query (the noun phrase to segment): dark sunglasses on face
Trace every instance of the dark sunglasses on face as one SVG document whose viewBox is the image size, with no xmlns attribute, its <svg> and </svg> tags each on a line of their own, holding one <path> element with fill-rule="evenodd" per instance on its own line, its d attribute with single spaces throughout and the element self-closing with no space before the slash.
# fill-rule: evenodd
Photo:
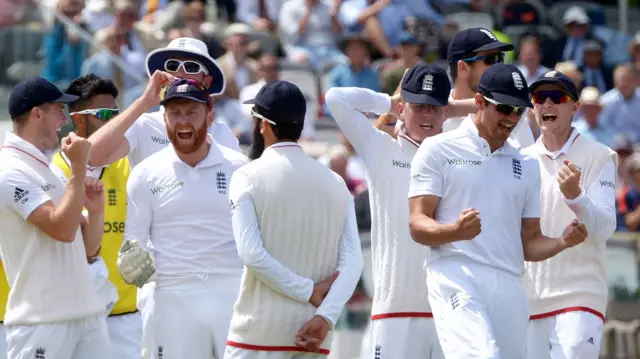
<svg viewBox="0 0 640 359">
<path fill-rule="evenodd" d="M 561 91 L 538 91 L 533 94 L 532 99 L 535 104 L 544 104 L 548 97 L 555 104 L 561 104 L 569 102 L 571 98 L 565 93 Z"/>
<path fill-rule="evenodd" d="M 101 108 L 97 109 L 89 109 L 81 111 L 69 113 L 72 118 L 79 115 L 92 115 L 102 121 L 107 121 L 119 114 L 119 108 L 112 109 L 108 108 Z"/>
<path fill-rule="evenodd" d="M 483 96 L 486 101 L 493 104 L 495 107 L 497 112 L 498 112 L 507 116 L 511 115 L 514 112 L 516 116 L 522 116 L 525 110 L 525 106 L 514 106 L 500 103 L 492 99 L 485 96 Z"/>
<path fill-rule="evenodd" d="M 503 63 L 505 55 L 501 52 L 497 53 L 496 53 L 485 55 L 481 55 L 463 59 L 462 61 L 468 62 L 483 61 L 487 65 L 493 65 L 499 63 Z"/>
</svg>

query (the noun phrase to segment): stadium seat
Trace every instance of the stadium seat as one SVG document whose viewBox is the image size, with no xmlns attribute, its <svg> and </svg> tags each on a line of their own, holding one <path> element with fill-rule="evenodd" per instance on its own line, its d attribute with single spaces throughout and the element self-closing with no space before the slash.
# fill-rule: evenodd
<svg viewBox="0 0 640 359">
<path fill-rule="evenodd" d="M 455 23 L 460 31 L 463 30 L 476 27 L 480 27 L 485 28 L 491 30 L 494 28 L 494 20 L 492 16 L 487 13 L 469 12 L 458 12 L 446 16 L 445 21 L 448 23 Z"/>
<path fill-rule="evenodd" d="M 568 1 L 566 2 L 558 2 L 551 6 L 548 12 L 550 17 L 550 24 L 559 30 L 564 32 L 564 24 L 563 20 L 564 14 L 571 6 L 579 6 L 585 9 L 593 25 L 606 25 L 606 18 L 604 8 L 596 2 L 580 1 Z"/>
<path fill-rule="evenodd" d="M 536 10 L 537 14 L 539 17 L 539 24 L 546 24 L 548 20 L 547 15 L 548 11 L 542 2 L 538 0 L 525 0 L 525 2 L 533 6 Z M 496 29 L 502 29 L 504 25 L 504 12 L 506 5 L 501 4 L 496 6 L 494 10 L 494 15 L 495 25 L 494 25 Z"/>
</svg>

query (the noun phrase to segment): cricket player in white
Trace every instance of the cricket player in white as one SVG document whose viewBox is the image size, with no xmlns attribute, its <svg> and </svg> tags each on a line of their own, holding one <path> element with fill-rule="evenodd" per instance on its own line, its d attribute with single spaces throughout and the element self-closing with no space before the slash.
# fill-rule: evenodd
<svg viewBox="0 0 640 359">
<path fill-rule="evenodd" d="M 89 139 L 93 145 L 93 149 L 89 164 L 96 167 L 108 165 L 128 155 L 132 168 L 152 154 L 170 145 L 164 121 L 164 108 L 152 113 L 145 113 L 158 105 L 158 90 L 176 77 L 196 80 L 206 86 L 211 96 L 221 94 L 224 90 L 226 82 L 222 71 L 217 63 L 208 54 L 207 47 L 202 41 L 192 38 L 178 38 L 169 43 L 167 47 L 154 50 L 147 55 L 147 73 L 151 77 L 145 93 L 118 116 L 94 133 Z M 208 132 L 218 144 L 240 151 L 238 140 L 233 133 L 224 123 L 214 121 L 208 129 Z M 156 74 L 159 70 L 166 74 Z"/>
<path fill-rule="evenodd" d="M 306 109 L 306 100 L 298 87 L 285 81 L 268 82 L 249 103 L 254 105 L 252 112 L 255 122 L 254 131 L 263 135 L 263 142 L 253 142 L 251 154 L 257 158 L 236 172 L 231 183 L 231 202 L 233 225 L 238 251 L 244 267 L 240 294 L 235 306 L 224 359 L 302 359 L 325 358 L 331 345 L 331 331 L 352 294 L 361 275 L 363 262 L 355 215 L 353 199 L 342 178 L 308 155 L 296 142 L 302 133 Z"/>
<path fill-rule="evenodd" d="M 62 93 L 55 85 L 41 78 L 29 78 L 14 87 L 9 100 L 9 112 L 13 122 L 13 132 L 7 132 L 0 156 L 0 248 L 10 290 L 4 322 L 6 328 L 8 352 L 7 357 L 11 359 L 50 358 L 69 358 L 74 359 L 97 358 L 112 359 L 105 318 L 106 311 L 103 303 L 98 300 L 87 261 L 93 259 L 99 251 L 103 231 L 105 198 L 100 182 L 86 180 L 86 170 L 91 144 L 72 133 L 62 140 L 62 150 L 70 160 L 72 175 L 66 187 L 49 168 L 50 157 L 58 146 L 57 132 L 66 121 L 63 104 L 75 101 L 77 97 Z M 82 216 L 83 205 L 88 210 L 87 217 Z"/>
<path fill-rule="evenodd" d="M 213 121 L 212 103 L 205 87 L 194 80 L 180 79 L 170 84 L 162 101 L 167 131 L 172 145 L 150 156 L 133 169 L 127 185 L 128 202 L 125 239 L 117 264 L 125 281 L 139 286 L 145 284 L 139 294 L 139 305 L 143 319 L 143 357 L 152 359 L 173 358 L 205 359 L 222 358 L 234 304 L 238 294 L 242 267 L 235 248 L 229 205 L 228 185 L 235 170 L 246 162 L 248 158 L 239 152 L 217 144 L 206 131 Z"/>
<path fill-rule="evenodd" d="M 526 153 L 539 160 L 542 188 L 541 196 L 542 232 L 552 236 L 561 235 L 565 222 L 576 219 L 585 224 L 589 235 L 584 243 L 545 261 L 526 264 L 525 282 L 528 290 L 532 317 L 529 330 L 528 357 L 532 359 L 598 359 L 608 298 L 605 266 L 606 242 L 616 229 L 615 187 L 617 179 L 617 154 L 608 147 L 580 135 L 571 125 L 574 114 L 579 109 L 578 91 L 572 80 L 560 72 L 549 71 L 529 87 L 533 97 L 535 118 L 541 130 L 541 135 L 536 144 L 526 149 Z"/>
<path fill-rule="evenodd" d="M 328 106 L 341 130 L 363 160 L 366 167 L 366 178 L 370 196 L 372 223 L 372 245 L 374 288 L 372 315 L 372 340 L 367 357 L 378 355 L 382 358 L 417 358 L 431 359 L 444 358 L 437 337 L 430 306 L 423 267 L 428 251 L 426 247 L 412 241 L 407 224 L 409 213 L 407 202 L 411 162 L 422 141 L 441 132 L 446 113 L 450 87 L 448 75 L 443 69 L 428 64 L 418 64 L 407 70 L 401 82 L 401 97 L 394 97 L 360 88 L 334 88 L 328 91 L 325 97 Z M 385 114 L 390 112 L 402 119 L 404 125 L 396 141 L 389 135 L 374 128 L 363 113 Z"/>
<path fill-rule="evenodd" d="M 504 62 L 504 52 L 515 50 L 513 45 L 498 41 L 492 32 L 483 28 L 470 28 L 458 32 L 449 43 L 447 58 L 449 65 L 449 72 L 454 83 L 454 87 L 451 92 L 450 101 L 454 100 L 458 101 L 473 98 L 477 92 L 479 81 L 484 71 L 494 64 Z M 509 141 L 517 148 L 524 148 L 534 143 L 534 138 L 526 117 L 522 117 L 510 135 Z M 443 131 L 447 132 L 458 128 L 466 117 L 458 117 L 456 118 L 448 118 L 443 127 Z"/>
<path fill-rule="evenodd" d="M 521 279 L 524 269 L 524 261 L 541 261 L 583 241 L 587 235 L 584 225 L 571 221 L 559 238 L 543 237 L 540 228 L 540 175 L 537 160 L 526 156 L 506 141 L 526 107 L 531 107 L 527 85 L 517 67 L 496 63 L 482 75 L 475 98 L 478 109 L 477 115 L 470 115 L 458 129 L 435 136 L 422 144 L 412 163 L 409 197 L 411 234 L 415 241 L 431 247 L 426 267 L 429 299 L 442 349 L 447 359 L 524 359 L 526 355 L 526 339 L 529 316 L 527 300 Z"/>
</svg>

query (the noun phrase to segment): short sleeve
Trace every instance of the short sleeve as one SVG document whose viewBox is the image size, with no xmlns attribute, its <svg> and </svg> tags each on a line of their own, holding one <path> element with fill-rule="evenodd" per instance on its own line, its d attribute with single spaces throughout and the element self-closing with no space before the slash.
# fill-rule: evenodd
<svg viewBox="0 0 640 359">
<path fill-rule="evenodd" d="M 142 118 L 140 118 L 135 122 L 128 128 L 124 135 L 129 144 L 130 149 L 129 150 L 129 155 L 133 155 L 138 147 L 138 140 L 142 125 L 142 122 L 145 120 Z"/>
<path fill-rule="evenodd" d="M 412 161 L 411 168 L 411 174 L 408 198 L 428 195 L 442 197 L 443 195 L 443 187 L 444 179 L 440 162 L 438 157 L 438 142 L 427 140 L 421 145 Z"/>
<path fill-rule="evenodd" d="M 0 206 L 13 210 L 19 214 L 22 218 L 26 220 L 32 212 L 44 203 L 51 200 L 48 194 L 43 190 L 41 186 L 35 183 L 26 175 L 18 171 L 10 171 L 5 171 L 0 174 Z"/>
<path fill-rule="evenodd" d="M 525 202 L 522 213 L 522 218 L 540 218 L 541 216 L 540 206 L 541 188 L 541 177 L 539 167 L 537 160 L 535 162 L 531 160 L 531 166 L 534 178 L 532 179 L 529 187 L 526 194 Z"/>
</svg>

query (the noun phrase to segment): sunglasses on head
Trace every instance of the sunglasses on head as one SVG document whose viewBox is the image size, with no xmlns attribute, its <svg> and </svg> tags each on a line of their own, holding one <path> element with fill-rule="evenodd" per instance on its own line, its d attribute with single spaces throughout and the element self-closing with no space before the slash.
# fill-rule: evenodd
<svg viewBox="0 0 640 359">
<path fill-rule="evenodd" d="M 462 61 L 467 62 L 483 61 L 487 65 L 493 65 L 499 63 L 503 63 L 505 57 L 504 53 L 500 52 L 499 53 L 495 53 L 486 55 L 481 55 L 468 58 L 462 59 Z"/>
<path fill-rule="evenodd" d="M 525 110 L 525 106 L 514 106 L 500 103 L 494 100 L 483 95 L 483 98 L 488 102 L 493 104 L 498 112 L 507 116 L 508 116 L 514 113 L 518 116 L 522 116 Z"/>
<path fill-rule="evenodd" d="M 190 60 L 185 60 L 183 61 L 175 59 L 169 59 L 165 62 L 164 67 L 167 72 L 173 73 L 178 72 L 181 67 L 186 74 L 196 74 L 203 73 L 208 76 L 208 70 L 200 63 L 196 61 Z"/>
<path fill-rule="evenodd" d="M 92 115 L 102 121 L 107 121 L 119 114 L 119 108 L 112 109 L 108 108 L 100 108 L 98 109 L 90 109 L 69 113 L 72 117 L 80 115 Z"/>
<path fill-rule="evenodd" d="M 569 102 L 571 100 L 570 96 L 565 93 L 561 91 L 538 91 L 533 93 L 532 99 L 535 104 L 544 104 L 548 98 L 555 104 L 561 104 Z"/>
</svg>

